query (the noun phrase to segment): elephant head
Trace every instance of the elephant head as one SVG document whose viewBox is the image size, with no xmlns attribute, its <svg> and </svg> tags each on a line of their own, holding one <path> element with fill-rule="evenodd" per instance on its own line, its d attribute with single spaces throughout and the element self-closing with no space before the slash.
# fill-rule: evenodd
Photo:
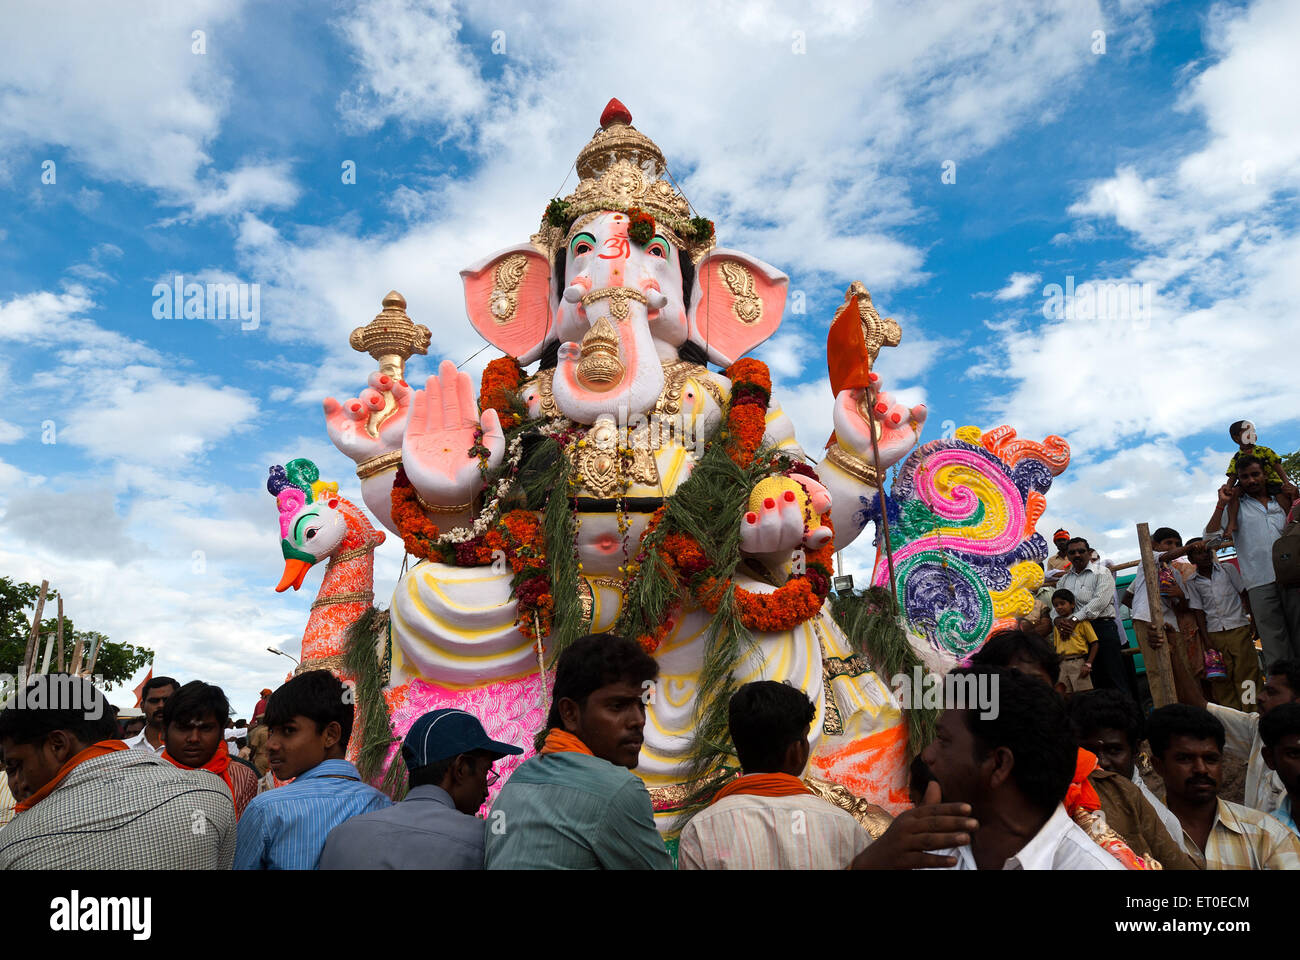
<svg viewBox="0 0 1300 960">
<path fill-rule="evenodd" d="M 564 201 L 552 201 L 540 232 L 527 243 L 508 248 L 463 271 L 468 316 L 477 331 L 496 347 L 528 364 L 555 349 L 554 399 L 560 412 L 577 422 L 591 423 L 602 413 L 627 416 L 649 412 L 664 387 L 663 362 L 674 360 L 688 341 L 713 363 L 726 366 L 773 335 L 781 320 L 788 278 L 774 267 L 738 251 L 712 248 L 712 223 L 689 216 L 689 205 L 661 175 L 666 169 L 657 147 L 630 125 L 630 114 L 613 100 L 602 118 L 602 127 L 578 158 L 579 188 Z"/>
</svg>

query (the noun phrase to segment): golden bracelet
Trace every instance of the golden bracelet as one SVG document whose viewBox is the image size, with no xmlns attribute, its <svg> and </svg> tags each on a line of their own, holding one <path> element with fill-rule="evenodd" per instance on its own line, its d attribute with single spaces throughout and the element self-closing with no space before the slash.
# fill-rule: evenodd
<svg viewBox="0 0 1300 960">
<path fill-rule="evenodd" d="M 878 473 L 869 463 L 847 452 L 837 444 L 828 449 L 824 459 L 834 465 L 851 477 L 877 489 L 881 486 Z"/>
<path fill-rule="evenodd" d="M 366 460 L 356 466 L 356 475 L 362 481 L 391 468 L 395 468 L 401 464 L 402 458 L 402 452 L 398 449 Z"/>
<path fill-rule="evenodd" d="M 426 501 L 416 491 L 416 498 L 419 505 L 427 512 L 445 514 L 458 514 L 472 509 L 472 501 L 461 505 L 439 505 L 431 504 Z"/>
</svg>

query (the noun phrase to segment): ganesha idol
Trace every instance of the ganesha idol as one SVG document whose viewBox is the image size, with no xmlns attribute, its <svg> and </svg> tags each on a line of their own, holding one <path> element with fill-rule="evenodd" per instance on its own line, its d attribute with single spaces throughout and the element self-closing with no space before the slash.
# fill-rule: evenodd
<svg viewBox="0 0 1300 960">
<path fill-rule="evenodd" d="M 323 403 L 330 438 L 356 464 L 366 508 L 419 559 L 400 577 L 375 651 L 387 664 L 388 751 L 422 712 L 451 705 L 477 714 L 493 737 L 526 746 L 525 757 L 501 762 L 505 774 L 528 755 L 545 718 L 557 649 L 583 633 L 626 633 L 654 655 L 662 673 L 650 694 L 638 773 L 649 788 L 660 830 L 671 837 L 692 788 L 735 769 L 725 750 L 709 761 L 704 726 L 726 692 L 755 679 L 789 682 L 815 704 L 808 778 L 893 811 L 906 805 L 907 727 L 899 700 L 831 616 L 827 602 L 834 554 L 855 540 L 878 512 L 880 475 L 915 447 L 927 411 L 896 404 L 874 376 L 835 394 L 833 441 L 810 460 L 771 390 L 765 366 L 745 356 L 779 330 L 786 298 L 787 275 L 749 254 L 716 246 L 712 222 L 696 215 L 668 177 L 663 155 L 613 100 L 575 163 L 580 182 L 572 194 L 548 204 L 538 233 L 461 271 L 468 317 L 477 332 L 505 355 L 488 365 L 477 400 L 471 378 L 446 360 L 419 390 L 404 381 L 405 359 L 428 349 L 429 332 L 410 321 L 401 295 L 390 293 L 374 322 L 353 332 L 352 345 L 380 361 L 358 397 Z M 384 537 L 304 460 L 271 477 L 283 517 L 286 587 L 298 588 L 310 563 L 332 561 L 304 641 L 303 664 L 340 667 L 344 629 L 369 607 L 370 550 Z M 859 284 L 846 297 L 875 343 L 898 343 L 897 324 L 879 319 Z M 1012 537 L 1017 548 L 1033 530 L 1021 509 Z"/>
</svg>

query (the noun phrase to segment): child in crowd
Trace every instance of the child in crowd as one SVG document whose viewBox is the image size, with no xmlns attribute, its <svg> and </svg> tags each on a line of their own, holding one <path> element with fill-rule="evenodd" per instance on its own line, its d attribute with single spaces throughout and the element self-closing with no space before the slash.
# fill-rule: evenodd
<svg viewBox="0 0 1300 960">
<path fill-rule="evenodd" d="M 1059 626 L 1053 626 L 1055 651 L 1061 658 L 1060 676 L 1058 686 L 1068 695 L 1074 692 L 1094 689 L 1090 676 L 1098 650 L 1098 638 L 1090 621 L 1082 620 L 1076 624 L 1072 633 L 1067 637 L 1062 635 Z M 1076 603 L 1075 595 L 1068 589 L 1058 589 L 1052 595 L 1052 604 L 1060 620 L 1066 620 L 1074 614 Z"/>
<path fill-rule="evenodd" d="M 354 721 L 353 694 L 327 669 L 304 672 L 278 688 L 269 699 L 265 714 L 270 769 L 278 778 L 294 782 L 257 795 L 248 803 L 238 824 L 234 869 L 316 869 L 328 832 L 350 817 L 391 806 L 390 798 L 362 781 L 356 767 L 345 759 Z"/>
<path fill-rule="evenodd" d="M 1283 487 L 1291 484 L 1278 454 L 1270 448 L 1257 443 L 1257 435 L 1253 422 L 1242 420 L 1233 423 L 1229 428 L 1230 436 L 1239 446 L 1239 450 L 1233 457 L 1227 469 L 1228 483 L 1234 498 L 1227 508 L 1225 523 L 1225 536 L 1231 537 L 1237 527 L 1240 489 L 1237 473 L 1239 459 L 1244 456 L 1252 456 L 1259 459 L 1264 469 L 1266 493 L 1277 497 L 1284 513 L 1291 509 L 1293 499 Z"/>
</svg>

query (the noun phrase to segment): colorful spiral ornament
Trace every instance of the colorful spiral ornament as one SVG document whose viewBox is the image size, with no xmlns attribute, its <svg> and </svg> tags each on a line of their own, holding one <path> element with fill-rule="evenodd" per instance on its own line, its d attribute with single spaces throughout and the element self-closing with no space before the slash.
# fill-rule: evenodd
<svg viewBox="0 0 1300 960">
<path fill-rule="evenodd" d="M 1004 426 L 984 433 L 973 427 L 963 427 L 954 438 L 932 441 L 917 448 L 903 465 L 890 495 L 891 543 L 899 604 L 913 630 L 924 635 L 935 649 L 962 660 L 974 653 L 993 631 L 1014 624 L 1014 618 L 1033 609 L 1033 592 L 1044 579 L 1041 564 L 1048 554 L 1047 541 L 1034 530 L 1053 478 L 1069 465 L 1069 447 L 1061 437 L 1050 436 L 1041 443 L 1016 438 L 1014 429 Z M 887 586 L 890 578 L 883 551 L 879 551 L 872 585 Z"/>
</svg>

